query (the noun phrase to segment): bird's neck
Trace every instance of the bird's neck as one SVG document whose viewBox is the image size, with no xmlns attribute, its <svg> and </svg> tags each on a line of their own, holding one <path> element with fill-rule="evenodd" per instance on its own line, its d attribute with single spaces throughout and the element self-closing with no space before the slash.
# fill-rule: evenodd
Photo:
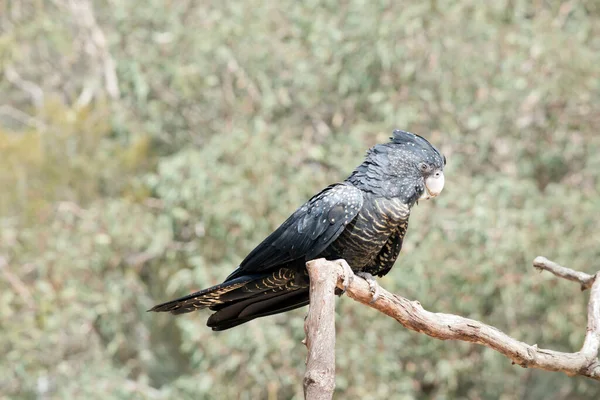
<svg viewBox="0 0 600 400">
<path fill-rule="evenodd" d="M 397 177 L 385 176 L 380 174 L 376 174 L 367 169 L 360 169 L 360 166 L 345 180 L 363 192 L 378 198 L 398 199 L 410 209 L 416 202 L 420 194 L 415 189 L 415 184 L 411 181 L 407 181 Z"/>
</svg>

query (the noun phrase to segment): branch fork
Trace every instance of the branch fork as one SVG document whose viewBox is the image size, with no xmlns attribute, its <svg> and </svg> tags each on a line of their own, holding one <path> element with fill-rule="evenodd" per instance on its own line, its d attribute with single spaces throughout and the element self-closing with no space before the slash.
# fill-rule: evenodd
<svg viewBox="0 0 600 400">
<path fill-rule="evenodd" d="M 372 287 L 366 280 L 347 276 L 353 272 L 347 268 L 343 268 L 344 260 L 330 261 L 319 259 L 306 262 L 310 280 L 310 309 L 305 323 L 306 343 L 308 349 L 307 366 L 304 382 L 305 399 L 332 399 L 335 384 L 335 287 L 345 290 L 347 295 L 354 300 L 377 310 L 395 319 L 406 328 L 442 340 L 458 340 L 475 343 L 491 348 L 509 358 L 513 363 L 523 367 L 563 372 L 570 376 L 580 375 L 600 381 L 600 364 L 598 357 L 600 346 L 600 279 L 596 279 L 600 272 L 593 275 L 573 270 L 559 265 L 543 257 L 537 257 L 532 264 L 536 269 L 550 272 L 558 277 L 580 283 L 582 290 L 591 289 L 588 307 L 588 321 L 584 344 L 579 352 L 568 353 L 545 349 L 516 340 L 494 327 L 475 320 L 451 314 L 436 313 L 425 310 L 418 301 L 412 301 L 379 288 L 379 298 L 373 303 Z"/>
</svg>

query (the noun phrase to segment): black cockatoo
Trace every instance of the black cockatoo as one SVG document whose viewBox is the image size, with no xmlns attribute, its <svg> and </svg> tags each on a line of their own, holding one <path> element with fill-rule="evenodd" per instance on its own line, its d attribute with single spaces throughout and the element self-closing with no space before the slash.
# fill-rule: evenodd
<svg viewBox="0 0 600 400">
<path fill-rule="evenodd" d="M 383 276 L 390 271 L 401 249 L 412 206 L 419 200 L 437 196 L 443 190 L 445 157 L 423 137 L 396 129 L 389 143 L 376 145 L 367 152 L 366 158 L 345 181 L 331 185 L 317 194 L 293 213 L 286 221 L 253 250 L 227 278 L 223 283 L 156 306 L 150 310 L 180 314 L 206 308 L 215 311 L 206 324 L 214 330 L 225 330 L 256 318 L 291 310 L 309 304 L 309 281 L 305 263 L 310 260 L 323 257 L 329 260 L 343 259 L 354 272 L 368 280 L 372 288 L 376 287 L 372 275 Z"/>
</svg>

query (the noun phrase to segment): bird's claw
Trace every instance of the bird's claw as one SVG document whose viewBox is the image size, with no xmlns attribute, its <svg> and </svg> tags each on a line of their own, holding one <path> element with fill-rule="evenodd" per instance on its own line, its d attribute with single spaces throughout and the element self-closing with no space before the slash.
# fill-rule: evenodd
<svg viewBox="0 0 600 400">
<path fill-rule="evenodd" d="M 376 280 L 375 279 L 370 273 L 366 272 L 358 272 L 355 274 L 366 280 L 369 286 L 370 291 L 372 295 L 372 300 L 371 298 L 370 304 L 375 303 L 378 298 L 379 298 L 380 294 L 380 287 Z"/>
<path fill-rule="evenodd" d="M 339 259 L 334 261 L 335 262 L 342 267 L 344 272 L 343 273 L 342 280 L 343 288 L 341 293 L 340 296 L 344 294 L 349 286 L 353 280 L 355 275 L 348 263 L 343 259 Z"/>
</svg>

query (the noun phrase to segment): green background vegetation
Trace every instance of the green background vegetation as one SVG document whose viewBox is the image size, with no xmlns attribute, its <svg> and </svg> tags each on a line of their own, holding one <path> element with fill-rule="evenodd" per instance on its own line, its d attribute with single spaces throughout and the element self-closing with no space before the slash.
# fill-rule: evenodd
<svg viewBox="0 0 600 400">
<path fill-rule="evenodd" d="M 420 301 L 426 308 L 481 319 L 528 343 L 564 351 L 577 351 L 584 340 L 586 295 L 574 284 L 535 272 L 530 263 L 537 254 L 590 273 L 597 271 L 600 176 L 600 4 L 596 1 L 419 1 L 231 1 L 3 0 L 0 9 L 0 397 L 20 399 L 216 399 L 299 399 L 304 368 L 303 310 L 259 320 L 227 332 L 214 333 L 204 326 L 208 312 L 178 317 L 145 313 L 153 304 L 223 280 L 243 256 L 304 201 L 327 184 L 344 179 L 371 145 L 385 141 L 395 127 L 425 135 L 448 156 L 447 183 L 443 196 L 415 207 L 403 252 L 393 271 L 379 282 L 389 290 Z M 517 367 L 495 352 L 475 345 L 440 341 L 408 331 L 393 321 L 342 296 L 337 304 L 337 397 L 352 399 L 600 399 L 600 386 L 594 381 Z"/>
</svg>

